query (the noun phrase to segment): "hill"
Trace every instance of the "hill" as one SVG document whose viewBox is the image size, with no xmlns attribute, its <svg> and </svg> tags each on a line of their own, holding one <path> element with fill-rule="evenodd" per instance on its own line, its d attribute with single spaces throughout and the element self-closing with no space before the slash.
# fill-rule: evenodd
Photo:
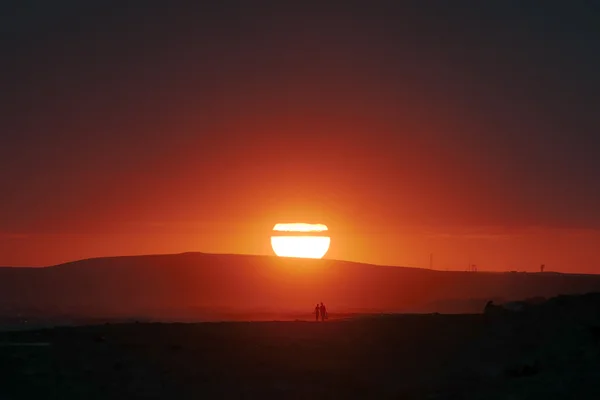
<svg viewBox="0 0 600 400">
<path fill-rule="evenodd" d="M 314 303 L 322 301 L 327 304 L 331 313 L 408 312 L 433 312 L 466 313 L 481 312 L 488 299 L 511 300 L 600 291 L 600 276 L 545 273 L 482 273 L 437 271 L 403 267 L 381 266 L 330 260 L 286 259 L 262 256 L 185 253 L 174 255 L 137 256 L 89 259 L 43 268 L 0 268 L 0 315 L 77 315 L 111 317 L 132 317 L 212 319 L 251 319 L 262 315 L 300 315 L 308 319 Z"/>
</svg>

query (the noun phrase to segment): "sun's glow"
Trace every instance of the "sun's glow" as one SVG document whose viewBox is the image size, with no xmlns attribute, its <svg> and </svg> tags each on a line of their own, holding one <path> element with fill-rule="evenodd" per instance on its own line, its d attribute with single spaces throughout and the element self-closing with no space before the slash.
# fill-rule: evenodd
<svg viewBox="0 0 600 400">
<path fill-rule="evenodd" d="M 325 225 L 319 224 L 291 223 L 293 224 L 276 224 L 273 229 L 274 234 L 271 238 L 271 243 L 273 250 L 277 256 L 282 257 L 314 258 L 319 259 L 323 257 L 327 252 L 330 246 L 330 237 L 323 234 L 328 230 Z M 285 232 L 286 236 L 277 236 L 276 232 Z M 293 235 L 294 231 L 298 233 L 298 237 Z"/>
<path fill-rule="evenodd" d="M 295 223 L 279 223 L 274 226 L 273 231 L 297 232 L 323 232 L 328 230 L 327 226 L 322 224 Z"/>
</svg>

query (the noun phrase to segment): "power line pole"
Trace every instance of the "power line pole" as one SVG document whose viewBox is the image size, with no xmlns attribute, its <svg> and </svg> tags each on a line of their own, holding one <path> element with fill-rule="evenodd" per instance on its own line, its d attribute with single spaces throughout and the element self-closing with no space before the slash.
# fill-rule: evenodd
<svg viewBox="0 0 600 400">
<path fill-rule="evenodd" d="M 433 269 L 433 255 L 434 254 L 430 253 L 430 269 Z"/>
</svg>

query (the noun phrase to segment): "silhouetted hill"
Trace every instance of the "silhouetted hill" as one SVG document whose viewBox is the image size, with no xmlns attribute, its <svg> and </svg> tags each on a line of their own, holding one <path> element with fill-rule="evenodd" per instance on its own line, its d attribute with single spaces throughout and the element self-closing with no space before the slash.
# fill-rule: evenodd
<svg viewBox="0 0 600 400">
<path fill-rule="evenodd" d="M 316 302 L 324 301 L 332 312 L 481 312 L 488 299 L 514 300 L 537 296 L 548 297 L 557 295 L 600 291 L 600 276 L 545 273 L 513 273 L 453 272 L 375 265 L 329 260 L 283 259 L 278 257 L 186 253 L 180 254 L 87 259 L 45 268 L 0 268 L 0 314 L 13 315 L 17 312 L 42 315 L 55 314 L 117 316 L 141 316 L 209 319 L 257 314 L 263 312 L 306 312 L 308 316 Z"/>
</svg>

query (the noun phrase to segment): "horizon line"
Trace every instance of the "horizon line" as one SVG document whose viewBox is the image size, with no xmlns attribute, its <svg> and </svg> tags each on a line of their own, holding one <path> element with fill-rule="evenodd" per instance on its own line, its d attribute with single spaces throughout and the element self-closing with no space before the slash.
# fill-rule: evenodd
<svg viewBox="0 0 600 400">
<path fill-rule="evenodd" d="M 37 269 L 51 268 L 94 260 L 125 258 L 160 257 L 169 256 L 199 255 L 212 256 L 256 257 L 298 261 L 303 260 L 307 262 L 328 262 L 345 263 L 376 267 L 393 268 L 414 269 L 435 272 L 482 274 L 513 273 L 521 274 L 525 273 L 529 274 L 562 275 L 599 275 L 592 273 L 562 272 L 558 271 L 548 271 L 544 272 L 534 271 L 503 270 L 475 271 L 468 271 L 461 269 L 439 269 L 424 267 L 384 264 L 380 264 L 339 259 L 328 258 L 316 259 L 296 257 L 281 257 L 274 255 L 243 253 L 224 253 L 193 251 L 187 251 L 178 253 L 160 253 L 138 254 L 132 254 L 105 256 L 96 256 L 76 259 L 55 264 L 32 266 L 0 266 L 0 269 L 14 269 L 18 268 Z"/>
</svg>

